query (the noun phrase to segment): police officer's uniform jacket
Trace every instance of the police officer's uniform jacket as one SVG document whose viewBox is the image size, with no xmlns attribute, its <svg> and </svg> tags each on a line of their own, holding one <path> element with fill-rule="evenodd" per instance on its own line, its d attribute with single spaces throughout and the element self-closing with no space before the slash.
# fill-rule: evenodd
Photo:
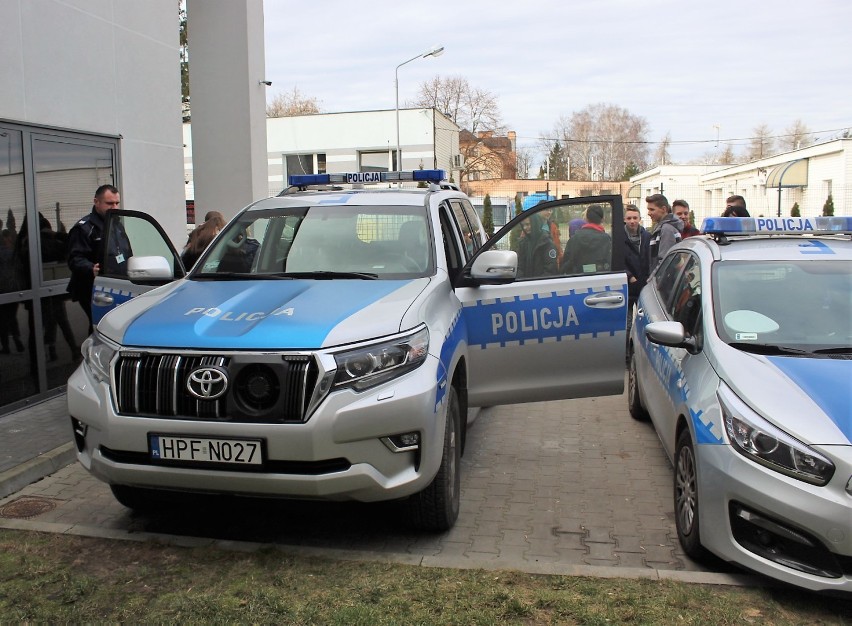
<svg viewBox="0 0 852 626">
<path fill-rule="evenodd" d="M 73 300 L 85 302 L 91 299 L 94 280 L 93 265 L 104 260 L 104 219 L 93 207 L 92 211 L 76 223 L 70 231 L 68 242 L 68 265 L 71 271 L 71 276 L 67 288 Z M 126 234 L 116 221 L 116 227 L 116 231 L 110 243 L 111 249 L 105 258 L 106 268 L 102 263 L 100 274 L 126 274 L 127 260 L 133 253 Z"/>
</svg>

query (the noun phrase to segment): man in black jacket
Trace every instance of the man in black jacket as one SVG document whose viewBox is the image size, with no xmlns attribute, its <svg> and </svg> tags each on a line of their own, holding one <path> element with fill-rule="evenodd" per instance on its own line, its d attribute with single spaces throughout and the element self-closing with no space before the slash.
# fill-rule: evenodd
<svg viewBox="0 0 852 626">
<path fill-rule="evenodd" d="M 629 339 L 633 318 L 633 308 L 643 287 L 646 283 L 650 273 L 650 233 L 642 226 L 639 208 L 632 204 L 625 206 L 624 218 L 626 237 L 626 246 L 624 260 L 628 283 L 627 335 Z"/>
<path fill-rule="evenodd" d="M 68 240 L 68 265 L 71 271 L 71 276 L 67 289 L 73 300 L 78 301 L 89 319 L 91 332 L 92 313 L 91 308 L 92 291 L 95 277 L 100 273 L 127 274 L 127 260 L 133 254 L 124 229 L 118 229 L 110 239 L 110 249 L 106 257 L 107 268 L 101 268 L 100 261 L 104 256 L 105 235 L 104 228 L 107 211 L 119 209 L 120 197 L 117 187 L 110 185 L 102 185 L 96 191 L 91 213 L 79 220 L 70 230 Z"/>
</svg>

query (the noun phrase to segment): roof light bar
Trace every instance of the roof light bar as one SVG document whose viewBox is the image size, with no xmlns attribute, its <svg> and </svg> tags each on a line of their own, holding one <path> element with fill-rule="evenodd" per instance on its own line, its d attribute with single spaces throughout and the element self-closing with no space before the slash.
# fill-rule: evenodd
<svg viewBox="0 0 852 626">
<path fill-rule="evenodd" d="M 704 219 L 701 231 L 706 234 L 717 235 L 735 236 L 739 235 L 770 234 L 800 235 L 809 234 L 852 234 L 852 217 L 840 216 L 831 217 L 793 218 L 762 218 L 713 217 Z"/>
<path fill-rule="evenodd" d="M 288 176 L 289 186 L 306 187 L 312 185 L 345 184 L 363 184 L 393 182 L 406 182 L 406 181 L 439 183 L 446 178 L 446 172 L 440 169 L 430 170 L 420 170 L 393 172 L 366 172 L 296 175 Z"/>
</svg>

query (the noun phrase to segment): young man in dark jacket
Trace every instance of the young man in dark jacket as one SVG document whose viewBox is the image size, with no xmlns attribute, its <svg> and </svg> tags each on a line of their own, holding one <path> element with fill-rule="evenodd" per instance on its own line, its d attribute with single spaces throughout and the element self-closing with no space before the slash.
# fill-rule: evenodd
<svg viewBox="0 0 852 626">
<path fill-rule="evenodd" d="M 562 264 L 562 272 L 566 274 L 577 274 L 609 271 L 611 262 L 611 238 L 602 225 L 604 215 L 602 206 L 592 203 L 587 209 L 584 215 L 586 223 L 570 237 L 565 247 Z"/>
<path fill-rule="evenodd" d="M 650 234 L 641 224 L 640 210 L 634 204 L 630 204 L 625 207 L 624 221 L 627 239 L 624 259 L 626 272 L 628 280 L 628 315 L 637 299 L 642 288 L 646 284 L 650 271 Z"/>
<path fill-rule="evenodd" d="M 653 271 L 661 260 L 672 246 L 680 241 L 682 237 L 683 222 L 672 214 L 670 205 L 666 197 L 661 194 L 653 194 L 646 197 L 647 208 L 648 214 L 653 224 L 650 235 L 650 270 Z"/>
</svg>

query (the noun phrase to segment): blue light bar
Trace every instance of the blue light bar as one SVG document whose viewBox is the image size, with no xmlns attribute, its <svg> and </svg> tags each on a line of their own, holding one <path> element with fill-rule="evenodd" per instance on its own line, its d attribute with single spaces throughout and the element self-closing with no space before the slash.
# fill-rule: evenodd
<svg viewBox="0 0 852 626">
<path fill-rule="evenodd" d="M 799 218 L 790 217 L 776 218 L 763 218 L 713 217 L 704 219 L 701 231 L 707 234 L 723 234 L 729 236 L 763 234 L 778 234 L 793 235 L 816 234 L 852 234 L 852 217 L 840 216 L 827 217 Z"/>
<path fill-rule="evenodd" d="M 430 170 L 423 170 L 396 172 L 366 172 L 344 173 L 301 175 L 292 175 L 288 177 L 289 186 L 304 187 L 312 185 L 345 184 L 367 184 L 393 182 L 406 182 L 406 181 L 439 183 L 446 178 L 446 172 L 440 169 Z"/>
</svg>

